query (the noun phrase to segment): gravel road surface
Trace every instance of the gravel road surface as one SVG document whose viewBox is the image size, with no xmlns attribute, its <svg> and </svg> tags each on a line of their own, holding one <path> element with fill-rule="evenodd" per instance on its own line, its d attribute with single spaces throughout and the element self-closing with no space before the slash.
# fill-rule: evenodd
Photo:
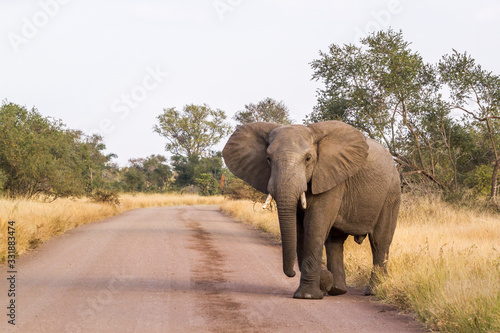
<svg viewBox="0 0 500 333">
<path fill-rule="evenodd" d="M 72 230 L 49 241 L 17 260 L 16 289 L 16 326 L 8 325 L 8 275 L 6 266 L 0 267 L 3 316 L 0 332 L 300 332 L 424 332 L 422 328 L 409 317 L 362 295 L 361 291 L 351 290 L 345 295 L 315 300 L 295 300 L 292 296 L 299 283 L 298 275 L 292 279 L 285 277 L 281 267 L 281 249 L 265 235 L 249 226 L 239 223 L 219 212 L 216 206 L 185 206 L 141 209 L 132 211 Z"/>
</svg>

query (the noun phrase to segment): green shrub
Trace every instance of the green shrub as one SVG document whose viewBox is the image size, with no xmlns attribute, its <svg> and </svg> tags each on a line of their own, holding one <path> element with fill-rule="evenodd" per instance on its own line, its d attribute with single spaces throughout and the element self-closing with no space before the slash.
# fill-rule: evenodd
<svg viewBox="0 0 500 333">
<path fill-rule="evenodd" d="M 215 180 L 211 173 L 201 173 L 195 180 L 196 184 L 199 189 L 199 194 L 203 196 L 215 195 L 219 193 L 218 189 L 219 185 L 216 179 Z"/>
<path fill-rule="evenodd" d="M 119 205 L 120 203 L 118 196 L 118 194 L 116 190 L 101 189 L 98 189 L 93 192 L 91 196 L 91 200 L 94 202 L 101 203 L 106 203 L 114 205 Z"/>
<path fill-rule="evenodd" d="M 493 166 L 489 165 L 479 165 L 472 171 L 466 179 L 465 183 L 476 192 L 483 195 L 489 195 L 491 192 L 491 187 L 493 170 Z"/>
</svg>

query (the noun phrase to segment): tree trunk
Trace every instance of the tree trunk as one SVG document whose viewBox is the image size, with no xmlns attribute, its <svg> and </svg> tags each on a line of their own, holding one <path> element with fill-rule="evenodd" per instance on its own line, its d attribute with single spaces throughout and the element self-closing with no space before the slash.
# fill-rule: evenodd
<svg viewBox="0 0 500 333">
<path fill-rule="evenodd" d="M 497 203 L 498 180 L 498 175 L 500 167 L 500 159 L 497 159 L 493 170 L 492 179 L 491 198 L 491 200 L 495 203 Z"/>
</svg>

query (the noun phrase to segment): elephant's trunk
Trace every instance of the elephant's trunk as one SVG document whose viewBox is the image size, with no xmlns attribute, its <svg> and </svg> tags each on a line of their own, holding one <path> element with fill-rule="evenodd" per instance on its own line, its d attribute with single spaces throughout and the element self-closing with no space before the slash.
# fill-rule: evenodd
<svg viewBox="0 0 500 333">
<path fill-rule="evenodd" d="M 287 177 L 288 182 L 280 180 L 278 176 L 277 187 L 275 193 L 275 200 L 277 205 L 282 244 L 283 260 L 283 272 L 289 277 L 295 276 L 294 266 L 296 257 L 297 245 L 297 209 L 300 197 L 307 187 L 305 180 L 294 182 L 296 181 L 290 181 L 290 176 Z"/>
<path fill-rule="evenodd" d="M 300 169 L 301 163 L 301 158 L 291 154 L 284 154 L 283 159 L 273 161 L 272 167 L 272 171 L 268 186 L 268 191 L 274 198 L 277 205 L 280 229 L 282 245 L 283 263 L 283 272 L 289 277 L 295 277 L 294 267 L 297 251 L 297 210 L 301 194 L 307 190 L 307 184 L 305 170 Z"/>
<path fill-rule="evenodd" d="M 296 257 L 297 241 L 297 233 L 296 229 L 297 217 L 297 199 L 291 201 L 287 199 L 276 198 L 280 228 L 282 245 L 283 272 L 289 277 L 295 277 L 294 265 Z"/>
</svg>

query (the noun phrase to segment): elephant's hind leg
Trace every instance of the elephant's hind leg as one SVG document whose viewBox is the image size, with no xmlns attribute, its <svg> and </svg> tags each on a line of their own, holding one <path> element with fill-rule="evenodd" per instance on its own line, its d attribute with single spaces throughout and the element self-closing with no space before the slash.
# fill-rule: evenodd
<svg viewBox="0 0 500 333">
<path fill-rule="evenodd" d="M 369 238 L 373 257 L 373 268 L 370 280 L 369 285 L 365 291 L 365 295 L 374 295 L 374 286 L 379 280 L 380 274 L 387 274 L 387 262 L 389 254 L 389 250 L 393 237 L 397 221 L 397 217 L 399 209 L 400 200 L 398 199 L 396 202 L 386 203 L 381 212 L 376 225 L 372 233 L 369 234 Z"/>
<path fill-rule="evenodd" d="M 327 240 L 325 244 L 327 257 L 327 265 L 328 271 L 332 272 L 333 280 L 333 285 L 327 294 L 331 295 L 339 295 L 347 293 L 347 287 L 345 279 L 344 260 L 343 251 L 344 243 L 348 235 L 336 233 L 332 231 Z"/>
</svg>

